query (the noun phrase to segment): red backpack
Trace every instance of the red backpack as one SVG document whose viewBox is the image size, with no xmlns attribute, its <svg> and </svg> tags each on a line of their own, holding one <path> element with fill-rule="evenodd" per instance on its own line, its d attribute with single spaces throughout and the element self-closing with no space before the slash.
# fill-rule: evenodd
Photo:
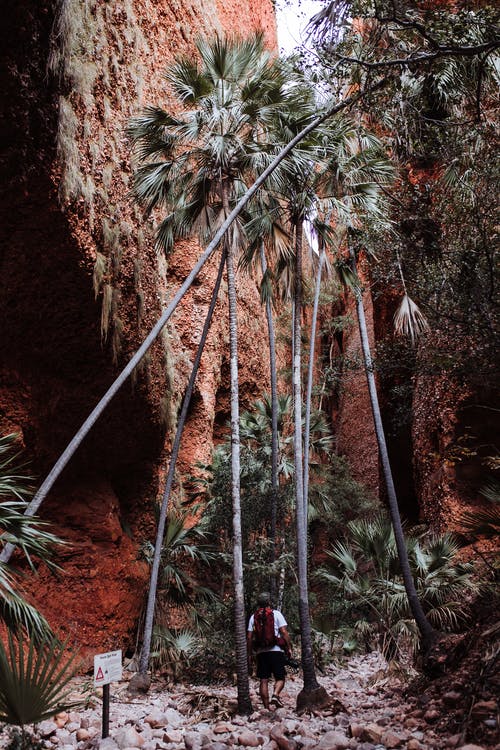
<svg viewBox="0 0 500 750">
<path fill-rule="evenodd" d="M 256 648 L 271 648 L 277 644 L 277 639 L 275 635 L 274 620 L 273 610 L 269 607 L 260 607 L 254 614 L 253 637 L 253 646 Z"/>
</svg>

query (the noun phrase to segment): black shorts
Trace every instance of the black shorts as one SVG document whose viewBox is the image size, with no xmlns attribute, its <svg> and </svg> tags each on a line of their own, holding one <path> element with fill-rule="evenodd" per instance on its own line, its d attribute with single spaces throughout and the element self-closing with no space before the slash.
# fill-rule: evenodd
<svg viewBox="0 0 500 750">
<path fill-rule="evenodd" d="M 276 680 L 285 680 L 285 652 L 281 651 L 268 651 L 257 654 L 257 677 L 261 679 L 269 679 L 272 673 Z"/>
</svg>

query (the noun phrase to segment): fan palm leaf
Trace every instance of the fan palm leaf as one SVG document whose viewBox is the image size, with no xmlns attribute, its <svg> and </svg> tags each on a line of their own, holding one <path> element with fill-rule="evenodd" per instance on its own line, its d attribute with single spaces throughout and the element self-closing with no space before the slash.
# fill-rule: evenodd
<svg viewBox="0 0 500 750">
<path fill-rule="evenodd" d="M 32 640 L 27 646 L 21 634 L 16 639 L 9 630 L 7 648 L 0 640 L 0 720 L 15 725 L 23 726 L 30 723 L 35 723 L 51 717 L 58 712 L 76 707 L 79 703 L 67 701 L 67 685 L 74 675 L 76 654 L 69 657 L 65 649 L 65 645 L 52 637 L 43 639 L 38 645 Z"/>
<path fill-rule="evenodd" d="M 409 337 L 413 345 L 415 345 L 417 338 L 429 330 L 429 325 L 424 315 L 414 301 L 405 293 L 397 310 L 394 316 L 394 326 L 396 335 Z"/>
</svg>

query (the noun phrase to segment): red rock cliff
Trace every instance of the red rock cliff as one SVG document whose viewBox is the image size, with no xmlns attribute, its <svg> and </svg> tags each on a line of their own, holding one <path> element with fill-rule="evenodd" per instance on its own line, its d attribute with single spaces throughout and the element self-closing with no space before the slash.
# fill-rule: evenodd
<svg viewBox="0 0 500 750">
<path fill-rule="evenodd" d="M 247 0 L 237 3 L 130 0 L 121 3 L 75 0 L 58 2 L 8 1 L 0 31 L 6 104 L 2 123 L 3 167 L 0 317 L 2 321 L 0 384 L 0 428 L 19 432 L 40 478 L 46 472 L 157 319 L 164 304 L 189 271 L 199 250 L 195 243 L 183 243 L 166 263 L 153 251 L 151 221 L 145 221 L 129 197 L 131 171 L 129 147 L 123 132 L 129 117 L 147 103 L 165 103 L 164 67 L 179 53 L 194 53 L 196 37 L 225 31 L 243 35 L 254 29 L 263 29 L 269 46 L 275 47 L 275 22 L 271 0 Z M 159 479 L 208 304 L 215 275 L 215 261 L 202 271 L 162 336 L 85 441 L 43 507 L 42 515 L 56 522 L 55 530 L 72 543 L 63 557 L 64 574 L 57 581 L 42 570 L 33 590 L 36 603 L 62 635 L 68 633 L 84 651 L 129 646 L 143 598 L 148 569 L 137 559 L 140 540 L 152 532 L 150 506 L 161 488 Z M 182 448 L 181 471 L 210 456 L 213 429 L 227 420 L 227 328 L 223 294 L 201 369 Z M 243 408 L 269 385 L 258 293 L 254 281 L 240 275 L 240 391 Z"/>
</svg>

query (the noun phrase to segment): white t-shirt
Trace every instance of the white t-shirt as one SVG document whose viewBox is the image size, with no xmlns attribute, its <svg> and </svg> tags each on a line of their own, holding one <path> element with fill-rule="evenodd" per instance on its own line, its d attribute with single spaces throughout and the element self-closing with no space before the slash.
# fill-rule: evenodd
<svg viewBox="0 0 500 750">
<path fill-rule="evenodd" d="M 273 609 L 274 625 L 274 633 L 277 638 L 279 634 L 279 629 L 282 627 L 287 627 L 287 623 L 284 617 L 280 611 Z M 256 653 L 261 653 L 271 651 L 282 651 L 282 649 L 277 645 L 269 648 L 258 648 Z M 254 614 L 252 614 L 249 621 L 247 630 L 252 633 L 254 629 Z"/>
</svg>

